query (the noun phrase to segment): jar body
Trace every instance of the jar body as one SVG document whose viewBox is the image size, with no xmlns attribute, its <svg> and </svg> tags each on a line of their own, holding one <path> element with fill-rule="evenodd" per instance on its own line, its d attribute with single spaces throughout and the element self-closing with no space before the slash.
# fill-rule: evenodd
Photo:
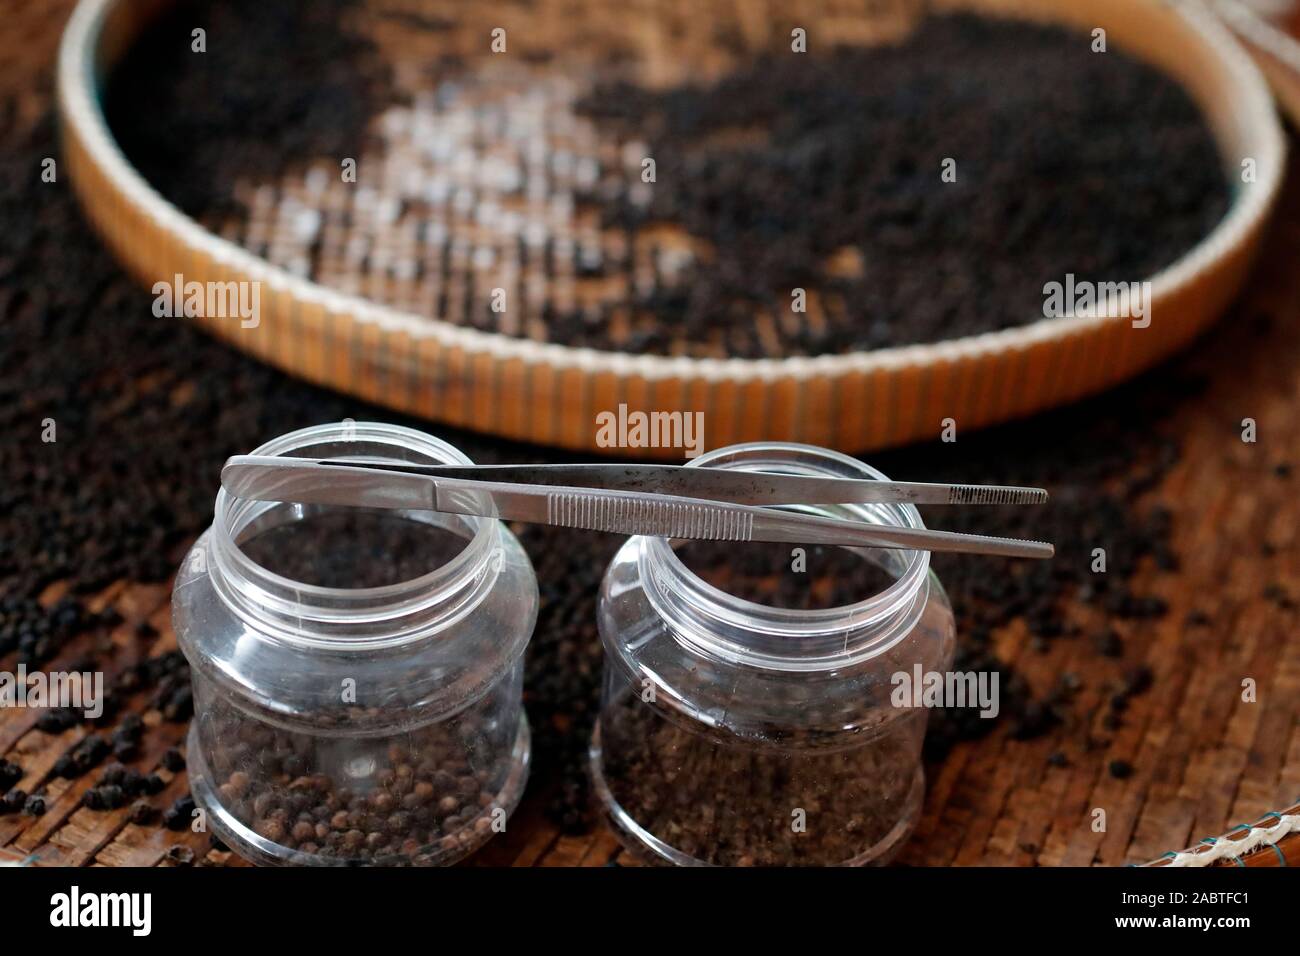
<svg viewBox="0 0 1300 956">
<path fill-rule="evenodd" d="M 193 796 L 219 838 L 256 863 L 308 865 L 442 865 L 458 860 L 501 831 L 520 797 L 528 774 L 529 733 L 522 707 L 523 652 L 537 616 L 537 587 L 531 565 L 516 539 L 497 522 L 459 516 L 230 501 L 222 493 L 213 526 L 198 541 L 176 577 L 172 610 L 178 641 L 191 665 L 195 705 L 187 752 Z M 315 457 L 362 456 L 383 460 L 465 463 L 451 446 L 407 429 L 350 423 L 345 442 L 331 425 L 283 437 L 257 452 Z M 406 580 L 375 582 L 375 568 L 401 554 L 421 572 Z M 311 567 L 327 566 L 325 585 L 288 577 L 304 556 Z M 441 548 L 454 555 L 444 564 L 425 569 L 420 562 Z M 402 579 L 410 567 L 385 568 Z"/>
<path fill-rule="evenodd" d="M 885 601 L 855 610 L 781 611 L 735 600 L 701 584 L 654 539 L 632 538 L 617 554 L 605 575 L 597 611 L 606 661 L 600 720 L 590 751 L 594 788 L 622 842 L 644 859 L 681 865 L 858 865 L 884 862 L 903 844 L 919 812 L 924 790 L 921 756 L 927 713 L 923 708 L 896 705 L 896 675 L 948 670 L 954 651 L 952 608 L 927 564 Z M 696 461 L 715 466 L 780 465 L 791 445 L 726 448 Z M 803 472 L 862 478 L 851 459 L 797 446 Z M 892 552 L 893 571 L 903 570 L 902 552 Z"/>
</svg>

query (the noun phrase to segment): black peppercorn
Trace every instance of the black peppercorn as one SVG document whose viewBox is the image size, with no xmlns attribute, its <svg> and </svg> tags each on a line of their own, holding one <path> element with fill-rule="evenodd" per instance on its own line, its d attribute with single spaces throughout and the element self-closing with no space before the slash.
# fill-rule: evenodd
<svg viewBox="0 0 1300 956">
<path fill-rule="evenodd" d="M 0 792 L 6 791 L 19 782 L 24 777 L 24 772 L 20 766 L 8 760 L 0 758 Z"/>
<path fill-rule="evenodd" d="M 161 761 L 162 766 L 170 772 L 175 773 L 185 769 L 186 764 L 183 756 L 178 749 L 173 747 L 166 750 L 163 755 Z"/>
<path fill-rule="evenodd" d="M 163 823 L 169 829 L 175 831 L 183 830 L 190 825 L 195 807 L 194 799 L 187 793 L 175 801 L 163 812 Z"/>
<path fill-rule="evenodd" d="M 1149 689 L 1153 681 L 1153 674 L 1150 668 L 1145 666 L 1139 666 L 1129 670 L 1125 673 L 1124 684 L 1125 693 L 1130 696 L 1135 696 L 1143 694 Z"/>
<path fill-rule="evenodd" d="M 182 845 L 174 845 L 168 849 L 166 856 L 168 860 L 179 865 L 186 866 L 193 864 L 195 861 L 195 853 L 190 847 Z"/>
<path fill-rule="evenodd" d="M 14 813 L 19 811 L 25 806 L 28 796 L 25 791 L 15 788 L 7 792 L 0 800 L 0 813 Z"/>
<path fill-rule="evenodd" d="M 61 733 L 76 724 L 79 719 L 76 712 L 67 708 L 52 709 L 44 714 L 37 720 L 36 727 L 44 733 L 53 734 Z"/>
<path fill-rule="evenodd" d="M 139 745 L 137 741 L 131 740 L 119 740 L 114 742 L 113 747 L 113 755 L 120 760 L 133 760 L 139 753 Z"/>
<path fill-rule="evenodd" d="M 125 805 L 127 798 L 127 793 L 120 785 L 106 784 L 95 788 L 98 794 L 99 809 L 115 809 Z"/>
</svg>

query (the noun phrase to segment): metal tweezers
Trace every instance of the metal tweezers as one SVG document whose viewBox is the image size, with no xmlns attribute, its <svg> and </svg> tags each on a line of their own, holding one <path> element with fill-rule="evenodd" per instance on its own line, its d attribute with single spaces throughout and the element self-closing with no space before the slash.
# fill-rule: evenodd
<svg viewBox="0 0 1300 956">
<path fill-rule="evenodd" d="M 1054 546 L 1043 542 L 903 527 L 776 509 L 773 505 L 877 504 L 1027 504 L 1047 501 L 1047 492 L 1039 488 L 876 481 L 699 467 L 606 464 L 456 465 L 431 466 L 364 459 L 314 459 L 272 456 L 234 456 L 224 466 L 220 481 L 228 493 L 242 499 L 409 510 L 426 510 L 624 534 L 689 539 L 773 542 L 972 553 L 1033 558 L 1051 558 Z"/>
</svg>

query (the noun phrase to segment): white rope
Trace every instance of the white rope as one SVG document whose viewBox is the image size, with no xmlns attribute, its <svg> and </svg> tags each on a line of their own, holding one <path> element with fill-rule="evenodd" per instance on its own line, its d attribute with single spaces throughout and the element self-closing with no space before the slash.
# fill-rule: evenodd
<svg viewBox="0 0 1300 956">
<path fill-rule="evenodd" d="M 1206 844 L 1175 853 L 1166 865 L 1170 867 L 1202 867 L 1226 858 L 1240 857 L 1266 846 L 1276 843 L 1290 833 L 1300 832 L 1300 812 L 1288 815 L 1278 816 L 1276 824 L 1272 826 L 1253 825 L 1241 839 L 1230 839 L 1226 836 L 1219 838 L 1211 844 Z"/>
</svg>

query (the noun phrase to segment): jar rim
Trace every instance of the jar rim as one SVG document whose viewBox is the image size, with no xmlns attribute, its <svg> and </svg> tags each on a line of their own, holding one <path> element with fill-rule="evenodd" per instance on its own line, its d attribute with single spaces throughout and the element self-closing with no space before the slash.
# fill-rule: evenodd
<svg viewBox="0 0 1300 956">
<path fill-rule="evenodd" d="M 726 660 L 777 669 L 818 670 L 877 657 L 904 637 L 920 611 L 929 574 L 930 555 L 927 551 L 902 549 L 902 569 L 891 585 L 863 600 L 835 607 L 811 609 L 782 608 L 741 598 L 704 580 L 684 563 L 666 538 L 646 538 L 641 549 L 642 573 L 650 584 L 645 591 L 662 618 L 688 624 L 674 629 L 679 637 L 703 651 Z M 715 449 L 690 461 L 687 466 L 758 470 L 766 465 L 800 474 L 889 480 L 885 474 L 858 459 L 823 447 L 789 442 L 751 442 Z M 853 516 L 923 530 L 924 523 L 914 504 L 890 503 L 885 504 L 842 506 Z M 683 596 L 680 602 L 673 601 L 655 579 Z M 822 506 L 808 506 L 807 513 L 826 514 Z"/>
<path fill-rule="evenodd" d="M 413 578 L 384 585 L 360 588 L 341 588 L 305 583 L 273 571 L 248 556 L 236 538 L 257 519 L 284 504 L 237 499 L 222 489 L 217 493 L 212 531 L 215 583 L 240 616 L 264 629 L 270 624 L 278 637 L 333 648 L 362 644 L 369 646 L 412 637 L 411 626 L 419 622 L 418 634 L 427 634 L 431 625 L 429 611 L 488 572 L 501 570 L 491 559 L 499 543 L 499 523 L 483 517 L 455 516 L 474 531 L 465 537 L 465 547 L 446 563 Z M 452 444 L 414 429 L 389 424 L 345 421 L 301 428 L 258 446 L 251 455 L 285 455 L 314 445 L 349 441 L 384 446 L 406 453 L 391 460 L 408 460 L 411 453 L 441 464 L 473 464 L 472 460 Z M 381 633 L 361 635 L 350 629 L 370 625 Z M 274 626 L 277 616 L 292 622 L 292 626 Z M 315 622 L 325 626 L 322 631 L 304 625 Z M 372 453 L 361 457 L 383 458 Z M 394 627 L 385 633 L 385 623 Z"/>
</svg>

